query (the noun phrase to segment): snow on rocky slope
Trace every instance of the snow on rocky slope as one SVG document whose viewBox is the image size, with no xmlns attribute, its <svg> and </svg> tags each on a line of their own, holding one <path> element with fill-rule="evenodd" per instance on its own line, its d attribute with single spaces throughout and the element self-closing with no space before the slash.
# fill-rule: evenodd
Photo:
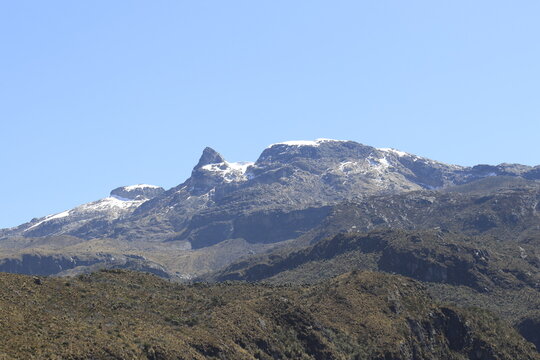
<svg viewBox="0 0 540 360">
<path fill-rule="evenodd" d="M 30 237 L 48 236 L 69 233 L 73 229 L 77 229 L 83 226 L 97 226 L 101 223 L 111 222 L 115 220 L 130 214 L 143 203 L 164 191 L 161 187 L 143 184 L 121 187 L 112 190 L 110 196 L 99 200 L 84 204 L 63 212 L 35 219 L 12 230 L 25 236 Z"/>
</svg>

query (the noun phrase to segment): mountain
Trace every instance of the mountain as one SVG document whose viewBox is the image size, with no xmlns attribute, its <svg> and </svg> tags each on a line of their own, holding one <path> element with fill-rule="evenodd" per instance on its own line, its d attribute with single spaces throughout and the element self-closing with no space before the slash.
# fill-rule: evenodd
<svg viewBox="0 0 540 360">
<path fill-rule="evenodd" d="M 16 228 L 0 230 L 0 269 L 16 272 L 48 274 L 72 272 L 75 267 L 82 271 L 88 271 L 97 267 L 132 267 L 153 269 L 173 276 L 190 277 L 221 268 L 243 256 L 286 246 L 295 246 L 296 239 L 319 228 L 344 203 L 354 203 L 360 208 L 354 211 L 371 212 L 366 207 L 375 202 L 374 209 L 409 194 L 423 194 L 428 200 L 419 200 L 421 205 L 434 196 L 460 199 L 471 195 L 453 188 L 496 178 L 518 180 L 533 186 L 540 177 L 539 167 L 505 164 L 496 166 L 482 165 L 467 167 L 446 164 L 392 149 L 378 149 L 351 141 L 320 139 L 313 141 L 296 141 L 273 144 L 266 148 L 255 162 L 230 163 L 213 149 L 207 147 L 186 182 L 166 191 L 156 186 L 138 185 L 114 189 L 109 197 L 57 214 L 33 220 Z M 388 221 L 372 212 L 365 229 L 386 226 L 420 226 L 414 215 L 406 209 L 411 207 L 405 203 L 400 211 L 390 209 L 377 211 L 393 212 Z M 478 219 L 467 219 L 469 226 L 491 226 L 489 215 L 483 215 Z M 444 203 L 451 207 L 452 199 Z M 423 206 L 416 206 L 420 214 Z"/>
<path fill-rule="evenodd" d="M 427 292 L 422 284 L 405 277 L 369 272 L 353 272 L 312 286 L 273 286 L 262 284 L 235 283 L 182 285 L 171 283 L 149 275 L 115 270 L 99 272 L 74 278 L 44 278 L 10 274 L 0 274 L 0 356 L 7 359 L 204 359 L 357 359 L 382 360 L 415 359 L 419 360 L 438 359 L 461 360 L 468 359 L 531 360 L 540 359 L 540 355 L 514 330 L 485 311 L 438 304 Z"/>
<path fill-rule="evenodd" d="M 116 268 L 148 272 L 176 282 L 197 281 L 193 288 L 180 288 L 193 296 L 178 304 L 156 302 L 172 312 L 176 305 L 193 309 L 191 315 L 183 313 L 176 318 L 149 318 L 160 330 L 171 332 L 170 324 L 191 327 L 195 337 L 179 348 L 171 343 L 158 347 L 148 333 L 126 335 L 129 340 L 114 347 L 133 354 L 153 350 L 155 357 L 166 359 L 170 351 L 184 350 L 192 356 L 236 356 L 236 344 L 253 356 L 268 357 L 340 358 L 354 354 L 361 358 L 386 359 L 409 358 L 513 358 L 502 349 L 494 328 L 511 326 L 540 350 L 540 168 L 514 164 L 463 166 L 446 164 L 393 149 L 375 148 L 350 141 L 321 139 L 273 144 L 264 150 L 255 162 L 227 162 L 217 151 L 206 147 L 188 179 L 168 190 L 152 185 L 132 185 L 112 190 L 109 197 L 60 213 L 39 218 L 14 228 L 0 230 L 0 271 L 25 274 L 67 276 L 95 273 L 77 278 L 74 294 L 64 294 L 60 279 L 51 282 L 67 302 L 95 288 L 86 289 L 83 281 L 115 283 L 112 273 L 95 271 Z M 377 294 L 387 294 L 386 284 L 403 282 L 401 275 L 415 280 L 414 298 L 405 319 L 387 318 L 385 307 L 374 308 L 377 321 L 400 328 L 400 333 L 387 332 L 384 338 L 404 341 L 401 351 L 387 344 L 367 349 L 364 344 L 378 342 L 365 334 L 382 330 L 363 322 L 366 332 L 350 328 L 332 315 L 330 309 L 350 308 L 363 289 L 361 283 L 379 279 Z M 235 316 L 231 309 L 226 318 L 212 312 L 218 324 L 199 315 L 208 302 L 207 296 L 228 297 L 240 314 L 263 311 L 273 333 L 297 334 L 287 349 L 277 345 L 282 339 L 262 337 L 254 343 L 246 340 L 256 330 L 228 324 Z M 247 294 L 246 288 L 272 295 L 296 294 L 294 305 L 274 318 L 265 312 L 276 304 Z M 107 298 L 93 298 L 106 306 L 142 312 L 143 305 L 129 300 L 133 293 L 124 293 L 126 285 L 120 280 L 120 288 L 110 288 L 126 301 L 110 305 Z M 502 319 L 501 325 L 487 314 L 489 325 L 462 320 L 481 311 L 460 309 L 472 307 L 489 311 Z M 415 313 L 413 308 L 427 295 L 436 318 Z M 264 284 L 232 286 L 235 298 L 220 292 L 231 281 L 255 281 Z M 215 331 L 230 331 L 236 337 L 224 339 L 226 346 L 210 341 Z M 309 302 L 322 318 L 301 303 L 306 299 L 330 299 L 325 308 Z M 142 281 L 145 294 L 152 291 L 151 280 L 123 275 L 136 283 Z M 306 330 L 282 321 L 293 314 L 301 314 L 293 320 L 308 324 Z M 100 344 L 101 351 L 116 353 L 102 342 L 102 325 L 93 341 Z M 118 320 L 116 334 L 132 321 L 127 315 Z M 61 328 L 80 329 L 81 323 L 55 323 Z M 19 278 L 24 289 L 30 278 L 5 277 L 7 283 Z M 350 271 L 372 271 L 359 279 Z M 450 323 L 459 327 L 459 335 L 445 327 Z M 512 349 L 523 355 L 526 351 L 515 342 Z M 373 298 L 360 305 L 369 307 L 381 299 Z M 453 341 L 457 337 L 468 340 L 457 347 Z M 433 345 L 429 350 L 418 346 L 428 341 Z M 362 317 L 368 316 L 355 307 L 352 312 Z M 330 327 L 312 328 L 329 320 Z M 137 340 L 150 344 L 136 349 Z M 211 293 L 198 293 L 197 286 Z M 210 286 L 200 281 L 218 282 Z M 42 306 L 50 312 L 50 302 Z M 46 300 L 32 297 L 34 303 Z"/>
</svg>

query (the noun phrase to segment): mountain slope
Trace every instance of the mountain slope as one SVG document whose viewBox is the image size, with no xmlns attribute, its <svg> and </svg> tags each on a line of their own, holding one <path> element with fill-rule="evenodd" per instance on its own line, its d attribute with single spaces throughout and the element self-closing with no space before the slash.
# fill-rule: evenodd
<svg viewBox="0 0 540 360">
<path fill-rule="evenodd" d="M 540 308 L 540 234 L 526 242 L 503 242 L 491 235 L 471 236 L 438 230 L 379 230 L 364 234 L 353 233 L 337 235 L 320 241 L 303 249 L 277 252 L 250 258 L 234 263 L 225 269 L 206 278 L 216 281 L 238 280 L 257 281 L 265 280 L 274 283 L 315 283 L 357 269 L 399 274 L 422 281 L 434 297 L 442 301 L 488 309 L 515 325 L 525 337 L 534 342 L 540 351 L 540 343 L 536 334 L 540 329 L 537 321 Z"/>
<path fill-rule="evenodd" d="M 155 263 L 171 275 L 192 276 L 217 268 L 242 256 L 282 246 L 297 246 L 289 241 L 301 237 L 300 241 L 314 241 L 344 228 L 348 213 L 359 212 L 366 214 L 359 223 L 349 225 L 365 231 L 380 227 L 421 228 L 439 225 L 430 220 L 430 213 L 458 214 L 460 202 L 469 209 L 471 218 L 463 219 L 461 228 L 470 227 L 466 232 L 503 229 L 495 222 L 512 223 L 512 217 L 498 220 L 496 208 L 473 216 L 472 195 L 466 185 L 494 179 L 518 180 L 531 185 L 526 191 L 535 191 L 538 168 L 508 164 L 467 167 L 445 164 L 392 149 L 378 149 L 351 141 L 320 139 L 313 141 L 299 141 L 274 144 L 265 149 L 255 163 L 230 163 L 212 148 L 206 148 L 191 175 L 185 182 L 166 191 L 154 186 L 132 186 L 113 190 L 110 197 L 58 214 L 35 220 L 17 227 L 0 231 L 0 257 L 11 261 L 9 269 L 39 269 L 39 263 L 24 264 L 24 255 L 83 257 L 93 264 L 101 263 L 108 268 L 116 263 L 103 260 L 125 256 L 141 256 L 148 259 L 146 266 L 153 268 Z M 59 272 L 78 265 L 69 261 L 49 259 Z M 522 222 L 522 213 L 512 214 L 522 233 L 531 226 Z M 203 252 L 214 253 L 216 258 L 205 263 L 199 261 Z M 344 210 L 340 208 L 344 201 L 355 205 Z M 68 238 L 69 249 L 55 252 L 66 244 Z M 513 229 L 506 236 L 513 237 Z"/>
</svg>

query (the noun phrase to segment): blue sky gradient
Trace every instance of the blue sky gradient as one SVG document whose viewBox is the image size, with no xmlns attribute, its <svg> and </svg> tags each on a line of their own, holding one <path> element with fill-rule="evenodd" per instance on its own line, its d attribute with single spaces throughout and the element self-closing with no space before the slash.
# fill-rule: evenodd
<svg viewBox="0 0 540 360">
<path fill-rule="evenodd" d="M 540 1 L 331 1 L 21 1 L 0 3 L 0 161 L 2 172 L 0 183 L 0 227 L 7 227 L 107 196 L 109 190 L 125 184 L 150 183 L 168 188 L 185 181 L 204 147 L 210 145 L 231 161 L 254 160 L 268 144 L 286 140 L 325 138 L 348 139 L 379 147 L 392 147 L 445 162 L 466 165 L 509 162 L 539 165 L 538 137 L 540 132 Z"/>
</svg>

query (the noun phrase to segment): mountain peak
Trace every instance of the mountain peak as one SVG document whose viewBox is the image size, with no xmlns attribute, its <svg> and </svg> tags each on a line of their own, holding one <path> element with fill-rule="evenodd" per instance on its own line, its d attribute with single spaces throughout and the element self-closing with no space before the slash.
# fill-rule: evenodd
<svg viewBox="0 0 540 360">
<path fill-rule="evenodd" d="M 225 159 L 216 151 L 210 147 L 206 147 L 203 151 L 198 163 L 195 167 L 194 170 L 198 169 L 206 165 L 212 164 L 221 163 L 225 162 Z"/>
<path fill-rule="evenodd" d="M 289 163 L 297 159 L 309 159 L 314 160 L 324 158 L 328 159 L 333 158 L 337 159 L 341 158 L 358 157 L 365 158 L 374 150 L 374 148 L 357 143 L 353 141 L 325 139 L 320 138 L 315 140 L 288 141 L 279 143 L 272 144 L 264 150 L 257 161 L 258 164 L 271 162 L 276 163 Z"/>
<path fill-rule="evenodd" d="M 158 186 L 145 184 L 139 184 L 137 185 L 133 185 L 120 187 L 115 189 L 111 191 L 110 195 L 118 198 L 130 200 L 138 200 L 149 199 L 154 197 L 164 192 L 164 189 Z"/>
</svg>

